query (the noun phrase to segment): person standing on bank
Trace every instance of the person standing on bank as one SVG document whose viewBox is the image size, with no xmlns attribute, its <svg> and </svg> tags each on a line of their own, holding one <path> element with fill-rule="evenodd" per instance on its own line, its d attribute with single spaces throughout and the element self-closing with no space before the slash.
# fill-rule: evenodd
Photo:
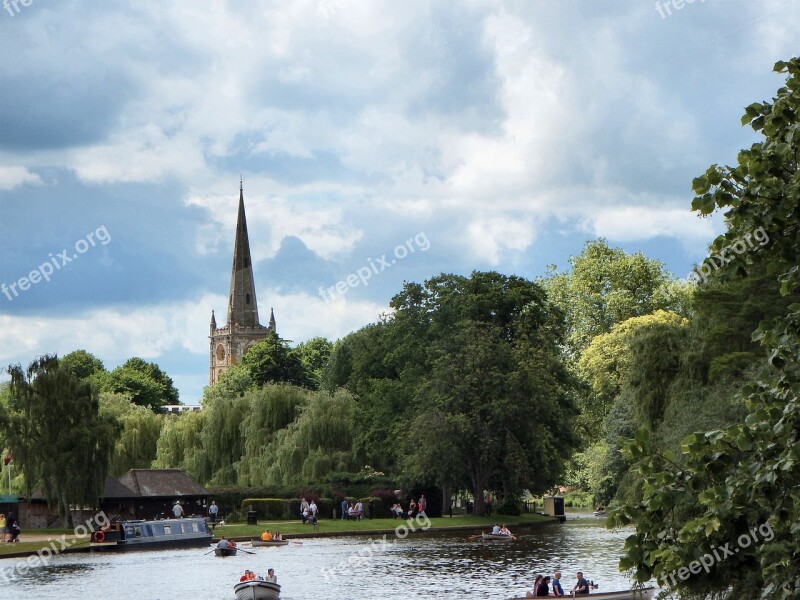
<svg viewBox="0 0 800 600">
<path fill-rule="evenodd" d="M 180 501 L 176 501 L 174 506 L 173 507 L 173 513 L 175 518 L 180 518 L 184 516 L 184 511 L 181 505 L 180 506 Z"/>
<path fill-rule="evenodd" d="M 209 505 L 208 513 L 212 523 L 213 525 L 216 521 L 216 520 L 219 508 L 213 500 L 210 506 Z"/>
</svg>

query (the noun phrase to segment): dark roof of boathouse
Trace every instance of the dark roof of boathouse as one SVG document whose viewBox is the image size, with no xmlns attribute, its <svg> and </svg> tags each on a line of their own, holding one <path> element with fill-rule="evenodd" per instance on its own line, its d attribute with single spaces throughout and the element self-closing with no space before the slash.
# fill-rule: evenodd
<svg viewBox="0 0 800 600">
<path fill-rule="evenodd" d="M 124 499 L 133 498 L 137 496 L 134 492 L 117 480 L 112 477 L 107 475 L 105 479 L 103 495 L 103 499 Z"/>
<path fill-rule="evenodd" d="M 207 497 L 211 495 L 209 491 L 186 475 L 183 471 L 176 469 L 133 469 L 118 478 L 118 482 L 131 491 L 133 497 L 167 498 L 194 497 Z"/>
</svg>

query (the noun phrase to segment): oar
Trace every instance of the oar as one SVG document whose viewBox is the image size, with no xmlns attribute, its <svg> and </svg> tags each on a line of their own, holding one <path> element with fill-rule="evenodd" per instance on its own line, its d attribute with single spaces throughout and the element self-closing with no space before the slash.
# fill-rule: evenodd
<svg viewBox="0 0 800 600">
<path fill-rule="evenodd" d="M 482 534 L 478 534 L 476 535 L 472 535 L 467 539 L 476 539 L 482 537 Z"/>
<path fill-rule="evenodd" d="M 216 550 L 216 548 L 212 548 L 211 550 L 205 553 L 204 554 L 204 555 L 208 555 L 209 554 L 215 550 Z"/>
<path fill-rule="evenodd" d="M 293 544 L 302 545 L 303 543 L 304 542 L 296 541 L 291 541 L 290 539 L 290 543 Z"/>
<path fill-rule="evenodd" d="M 256 552 L 250 551 L 237 546 L 237 549 L 240 551 L 250 554 L 256 554 Z"/>
</svg>

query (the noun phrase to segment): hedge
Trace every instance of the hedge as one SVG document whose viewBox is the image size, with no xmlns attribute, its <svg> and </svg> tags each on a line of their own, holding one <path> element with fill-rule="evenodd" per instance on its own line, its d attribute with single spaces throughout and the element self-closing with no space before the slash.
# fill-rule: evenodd
<svg viewBox="0 0 800 600">
<path fill-rule="evenodd" d="M 257 512 L 257 517 L 262 519 L 283 520 L 295 520 L 300 519 L 300 511 L 301 499 L 259 498 L 244 498 L 241 504 L 241 511 L 244 516 L 251 507 Z M 317 513 L 319 518 L 330 518 L 334 507 L 334 501 L 329 498 L 306 498 L 309 500 L 314 499 L 318 509 Z"/>
</svg>

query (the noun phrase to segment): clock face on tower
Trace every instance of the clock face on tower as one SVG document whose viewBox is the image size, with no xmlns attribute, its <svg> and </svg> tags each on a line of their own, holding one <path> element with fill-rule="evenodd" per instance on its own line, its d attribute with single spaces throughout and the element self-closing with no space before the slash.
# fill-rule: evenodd
<svg viewBox="0 0 800 600">
<path fill-rule="evenodd" d="M 225 352 L 224 346 L 221 344 L 217 346 L 216 353 L 216 357 L 218 361 L 224 361 L 226 353 Z"/>
</svg>

